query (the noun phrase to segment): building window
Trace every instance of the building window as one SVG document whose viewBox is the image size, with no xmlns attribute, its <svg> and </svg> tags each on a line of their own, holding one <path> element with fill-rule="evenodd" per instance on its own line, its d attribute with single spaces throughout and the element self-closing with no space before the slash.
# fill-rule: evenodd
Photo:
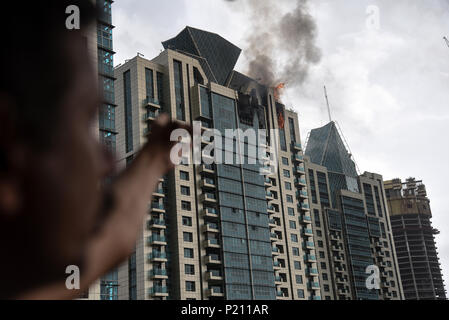
<svg viewBox="0 0 449 320">
<path fill-rule="evenodd" d="M 299 261 L 294 261 L 294 268 L 297 270 L 301 270 L 301 262 Z"/>
<path fill-rule="evenodd" d="M 180 179 L 185 181 L 189 181 L 189 173 L 184 171 L 180 171 Z"/>
<path fill-rule="evenodd" d="M 322 251 L 320 251 L 319 254 L 320 258 L 325 258 L 325 253 Z"/>
<path fill-rule="evenodd" d="M 157 85 L 158 101 L 162 107 L 163 103 L 163 74 L 159 72 L 156 73 L 157 79 Z"/>
<path fill-rule="evenodd" d="M 292 250 L 293 256 L 298 256 L 300 255 L 299 250 L 299 248 L 295 247 L 293 247 Z"/>
<path fill-rule="evenodd" d="M 295 128 L 294 123 L 294 119 L 289 117 L 288 119 L 289 125 L 290 135 L 290 139 L 294 142 L 296 142 Z"/>
<path fill-rule="evenodd" d="M 302 275 L 295 275 L 297 285 L 298 284 L 303 284 L 303 279 Z"/>
<path fill-rule="evenodd" d="M 192 226 L 192 219 L 191 217 L 183 216 L 182 219 L 182 224 L 185 226 Z"/>
<path fill-rule="evenodd" d="M 131 90 L 131 86 L 130 69 L 123 74 L 124 78 L 124 88 L 125 122 L 125 133 L 126 151 L 127 153 L 133 151 L 133 132 L 132 109 Z"/>
<path fill-rule="evenodd" d="M 324 244 L 323 245 L 323 241 L 319 240 L 318 242 L 318 246 L 321 248 L 323 248 Z"/>
<path fill-rule="evenodd" d="M 290 182 L 285 182 L 285 186 L 286 190 L 290 190 L 288 191 L 292 190 L 292 186 Z"/>
<path fill-rule="evenodd" d="M 97 42 L 98 46 L 104 47 L 104 48 L 112 50 L 113 49 L 112 36 L 112 27 L 108 26 L 98 23 L 97 26 Z"/>
<path fill-rule="evenodd" d="M 296 222 L 291 220 L 289 222 L 291 230 L 292 229 L 296 229 Z"/>
<path fill-rule="evenodd" d="M 183 238 L 184 242 L 193 242 L 193 234 L 189 232 L 183 232 Z"/>
<path fill-rule="evenodd" d="M 324 287 L 324 291 L 327 292 L 331 291 L 330 290 L 329 285 L 326 284 L 322 287 Z"/>
<path fill-rule="evenodd" d="M 289 165 L 289 161 L 288 158 L 284 157 L 282 157 L 282 164 L 288 166 Z"/>
<path fill-rule="evenodd" d="M 328 274 L 326 273 L 322 273 L 322 279 L 326 281 L 328 280 Z"/>
<path fill-rule="evenodd" d="M 295 234 L 291 234 L 291 241 L 297 243 L 298 241 L 298 236 Z"/>
<path fill-rule="evenodd" d="M 299 289 L 297 290 L 298 298 L 304 298 L 305 297 L 304 294 L 304 290 L 303 289 Z"/>
<path fill-rule="evenodd" d="M 184 258 L 194 258 L 194 250 L 190 248 L 184 248 Z"/>
<path fill-rule="evenodd" d="M 293 216 L 295 215 L 294 208 L 292 208 L 288 207 L 288 215 Z"/>
<path fill-rule="evenodd" d="M 186 291 L 191 292 L 195 292 L 195 282 L 191 281 L 186 281 Z"/>
<path fill-rule="evenodd" d="M 283 173 L 284 177 L 289 178 L 290 178 L 291 174 L 290 176 L 290 171 L 285 169 L 284 168 Z"/>
<path fill-rule="evenodd" d="M 175 87 L 176 107 L 176 116 L 178 120 L 185 121 L 184 101 L 184 97 L 183 78 L 182 63 L 178 61 L 174 60 L 173 62 L 174 70 L 174 83 Z"/>
<path fill-rule="evenodd" d="M 153 72 L 151 69 L 145 68 L 145 75 L 146 93 L 146 98 L 149 99 L 151 100 L 149 101 L 153 101 L 154 97 L 154 81 Z"/>
<path fill-rule="evenodd" d="M 115 107 L 109 104 L 103 104 L 100 106 L 99 113 L 99 119 L 100 129 L 112 131 L 116 130 L 115 129 Z"/>
<path fill-rule="evenodd" d="M 190 188 L 186 186 L 181 186 L 181 194 L 186 196 L 190 196 Z"/>
<path fill-rule="evenodd" d="M 188 275 L 193 275 L 195 274 L 195 270 L 194 265 L 189 264 L 185 264 L 185 274 Z"/>
<path fill-rule="evenodd" d="M 293 203 L 293 197 L 290 195 L 286 195 L 286 199 L 288 203 Z"/>
<path fill-rule="evenodd" d="M 188 201 L 181 201 L 181 206 L 182 210 L 189 211 L 191 210 L 191 203 Z"/>
<path fill-rule="evenodd" d="M 319 264 L 321 265 L 321 269 L 326 270 L 327 268 L 327 267 L 326 263 L 322 262 Z"/>
</svg>

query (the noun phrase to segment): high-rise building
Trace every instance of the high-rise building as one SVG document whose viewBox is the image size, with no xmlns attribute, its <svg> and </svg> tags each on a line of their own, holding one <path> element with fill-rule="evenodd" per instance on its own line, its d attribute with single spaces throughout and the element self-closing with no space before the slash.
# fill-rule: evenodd
<svg viewBox="0 0 449 320">
<path fill-rule="evenodd" d="M 88 33 L 87 40 L 88 47 L 91 53 L 92 59 L 98 71 L 98 79 L 100 90 L 102 94 L 102 99 L 98 115 L 98 119 L 93 128 L 99 139 L 107 148 L 111 153 L 116 154 L 116 139 L 117 133 L 115 123 L 115 108 L 116 110 L 114 87 L 114 74 L 113 57 L 114 53 L 113 49 L 112 32 L 113 29 L 111 11 L 112 0 L 91 0 L 96 4 L 99 14 L 96 24 Z M 83 296 L 83 298 L 94 300 L 114 300 L 118 299 L 118 287 L 117 270 L 113 270 L 93 284 Z"/>
<path fill-rule="evenodd" d="M 413 300 L 438 299 L 446 299 L 446 292 L 444 287 L 440 265 L 437 253 L 434 236 L 439 231 L 432 227 L 431 220 L 432 215 L 430 207 L 430 201 L 427 195 L 425 186 L 421 181 L 417 181 L 413 178 L 408 178 L 405 183 L 398 179 L 385 182 L 385 186 L 394 240 L 404 293 L 405 299 Z"/>
<path fill-rule="evenodd" d="M 381 175 L 366 172 L 359 176 L 356 166 L 335 122 L 331 122 L 322 127 L 311 131 L 306 148 L 306 167 L 309 201 L 311 206 L 314 237 L 317 243 L 318 265 L 322 293 L 326 299 L 373 299 L 401 299 L 402 292 L 393 243 L 387 204 Z M 379 289 L 373 288 L 367 285 L 367 279 L 374 272 L 366 269 L 371 266 L 377 267 Z"/>
<path fill-rule="evenodd" d="M 130 163 L 143 144 L 154 120 L 162 112 L 168 113 L 173 119 L 191 124 L 198 120 L 203 134 L 199 142 L 204 151 L 214 147 L 213 156 L 205 152 L 201 163 L 183 162 L 161 180 L 148 207 L 148 213 L 134 253 L 119 269 L 119 299 L 321 299 L 322 291 L 319 277 L 304 163 L 297 114 L 288 110 L 275 97 L 274 89 L 263 85 L 233 69 L 241 52 L 239 48 L 216 34 L 188 27 L 173 39 L 163 42 L 165 51 L 150 61 L 139 55 L 115 68 L 116 119 L 118 135 L 117 140 L 117 153 L 123 167 Z M 267 147 L 267 152 L 258 157 L 249 151 L 256 147 Z M 279 132 L 273 140 L 257 135 L 263 129 L 270 133 Z M 209 162 L 221 156 L 233 160 L 229 163 Z M 228 129 L 234 130 L 234 136 L 223 137 Z M 258 140 L 245 139 L 253 131 Z M 231 151 L 224 147 L 228 144 L 234 147 Z M 240 155 L 245 160 L 239 164 Z"/>
</svg>

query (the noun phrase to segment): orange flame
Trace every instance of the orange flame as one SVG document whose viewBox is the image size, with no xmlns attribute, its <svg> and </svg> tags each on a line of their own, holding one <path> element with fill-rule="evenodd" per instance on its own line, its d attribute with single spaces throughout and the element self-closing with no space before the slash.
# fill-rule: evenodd
<svg viewBox="0 0 449 320">
<path fill-rule="evenodd" d="M 280 99 L 280 97 L 284 88 L 285 88 L 285 83 L 281 83 L 277 85 L 274 89 L 274 97 L 276 101 L 279 101 Z"/>
</svg>

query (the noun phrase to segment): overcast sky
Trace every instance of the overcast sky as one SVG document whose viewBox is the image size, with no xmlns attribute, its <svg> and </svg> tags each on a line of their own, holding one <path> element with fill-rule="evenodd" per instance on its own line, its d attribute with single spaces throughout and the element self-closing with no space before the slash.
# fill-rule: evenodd
<svg viewBox="0 0 449 320">
<path fill-rule="evenodd" d="M 449 125 L 449 49 L 442 39 L 445 34 L 449 37 L 449 0 L 312 0 L 310 4 L 310 13 L 315 17 L 319 32 L 317 43 L 323 53 L 321 62 L 311 68 L 309 78 L 302 87 L 287 89 L 283 99 L 287 106 L 298 112 L 303 144 L 310 129 L 324 125 L 328 120 L 322 85 L 327 85 L 333 119 L 338 122 L 350 147 L 361 172 L 368 171 L 382 174 L 385 179 L 415 177 L 422 180 L 426 185 L 433 213 L 433 225 L 442 232 L 436 238 L 446 286 L 449 282 L 449 224 L 448 207 L 449 157 L 447 129 Z M 150 59 L 156 56 L 162 49 L 161 42 L 174 36 L 187 25 L 218 33 L 244 50 L 246 45 L 245 36 L 250 30 L 249 15 L 244 5 L 246 0 L 240 0 L 230 3 L 220 0 L 170 0 L 164 1 L 120 0 L 113 3 L 113 9 L 115 64 L 121 63 L 140 52 Z M 379 8 L 379 29 L 367 28 L 367 7 L 373 5 Z M 243 54 L 235 69 L 244 72 L 247 66 Z M 288 10 L 292 7 L 293 0 L 275 0 Z"/>
</svg>

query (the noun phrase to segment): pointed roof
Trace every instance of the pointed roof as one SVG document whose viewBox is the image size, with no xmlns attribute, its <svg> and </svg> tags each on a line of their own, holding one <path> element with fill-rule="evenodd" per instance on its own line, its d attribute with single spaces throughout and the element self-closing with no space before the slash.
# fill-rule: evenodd
<svg viewBox="0 0 449 320">
<path fill-rule="evenodd" d="M 178 50 L 191 55 L 197 58 L 210 80 L 219 84 L 224 85 L 231 74 L 241 53 L 241 49 L 217 34 L 205 31 L 188 26 L 175 37 L 161 43 L 165 49 Z"/>
<path fill-rule="evenodd" d="M 310 157 L 311 162 L 326 167 L 329 171 L 343 174 L 347 176 L 354 177 L 358 176 L 355 164 L 351 158 L 351 154 L 346 148 L 337 128 L 336 124 L 333 121 L 322 127 L 312 130 L 310 134 L 306 149 L 305 154 Z"/>
</svg>

